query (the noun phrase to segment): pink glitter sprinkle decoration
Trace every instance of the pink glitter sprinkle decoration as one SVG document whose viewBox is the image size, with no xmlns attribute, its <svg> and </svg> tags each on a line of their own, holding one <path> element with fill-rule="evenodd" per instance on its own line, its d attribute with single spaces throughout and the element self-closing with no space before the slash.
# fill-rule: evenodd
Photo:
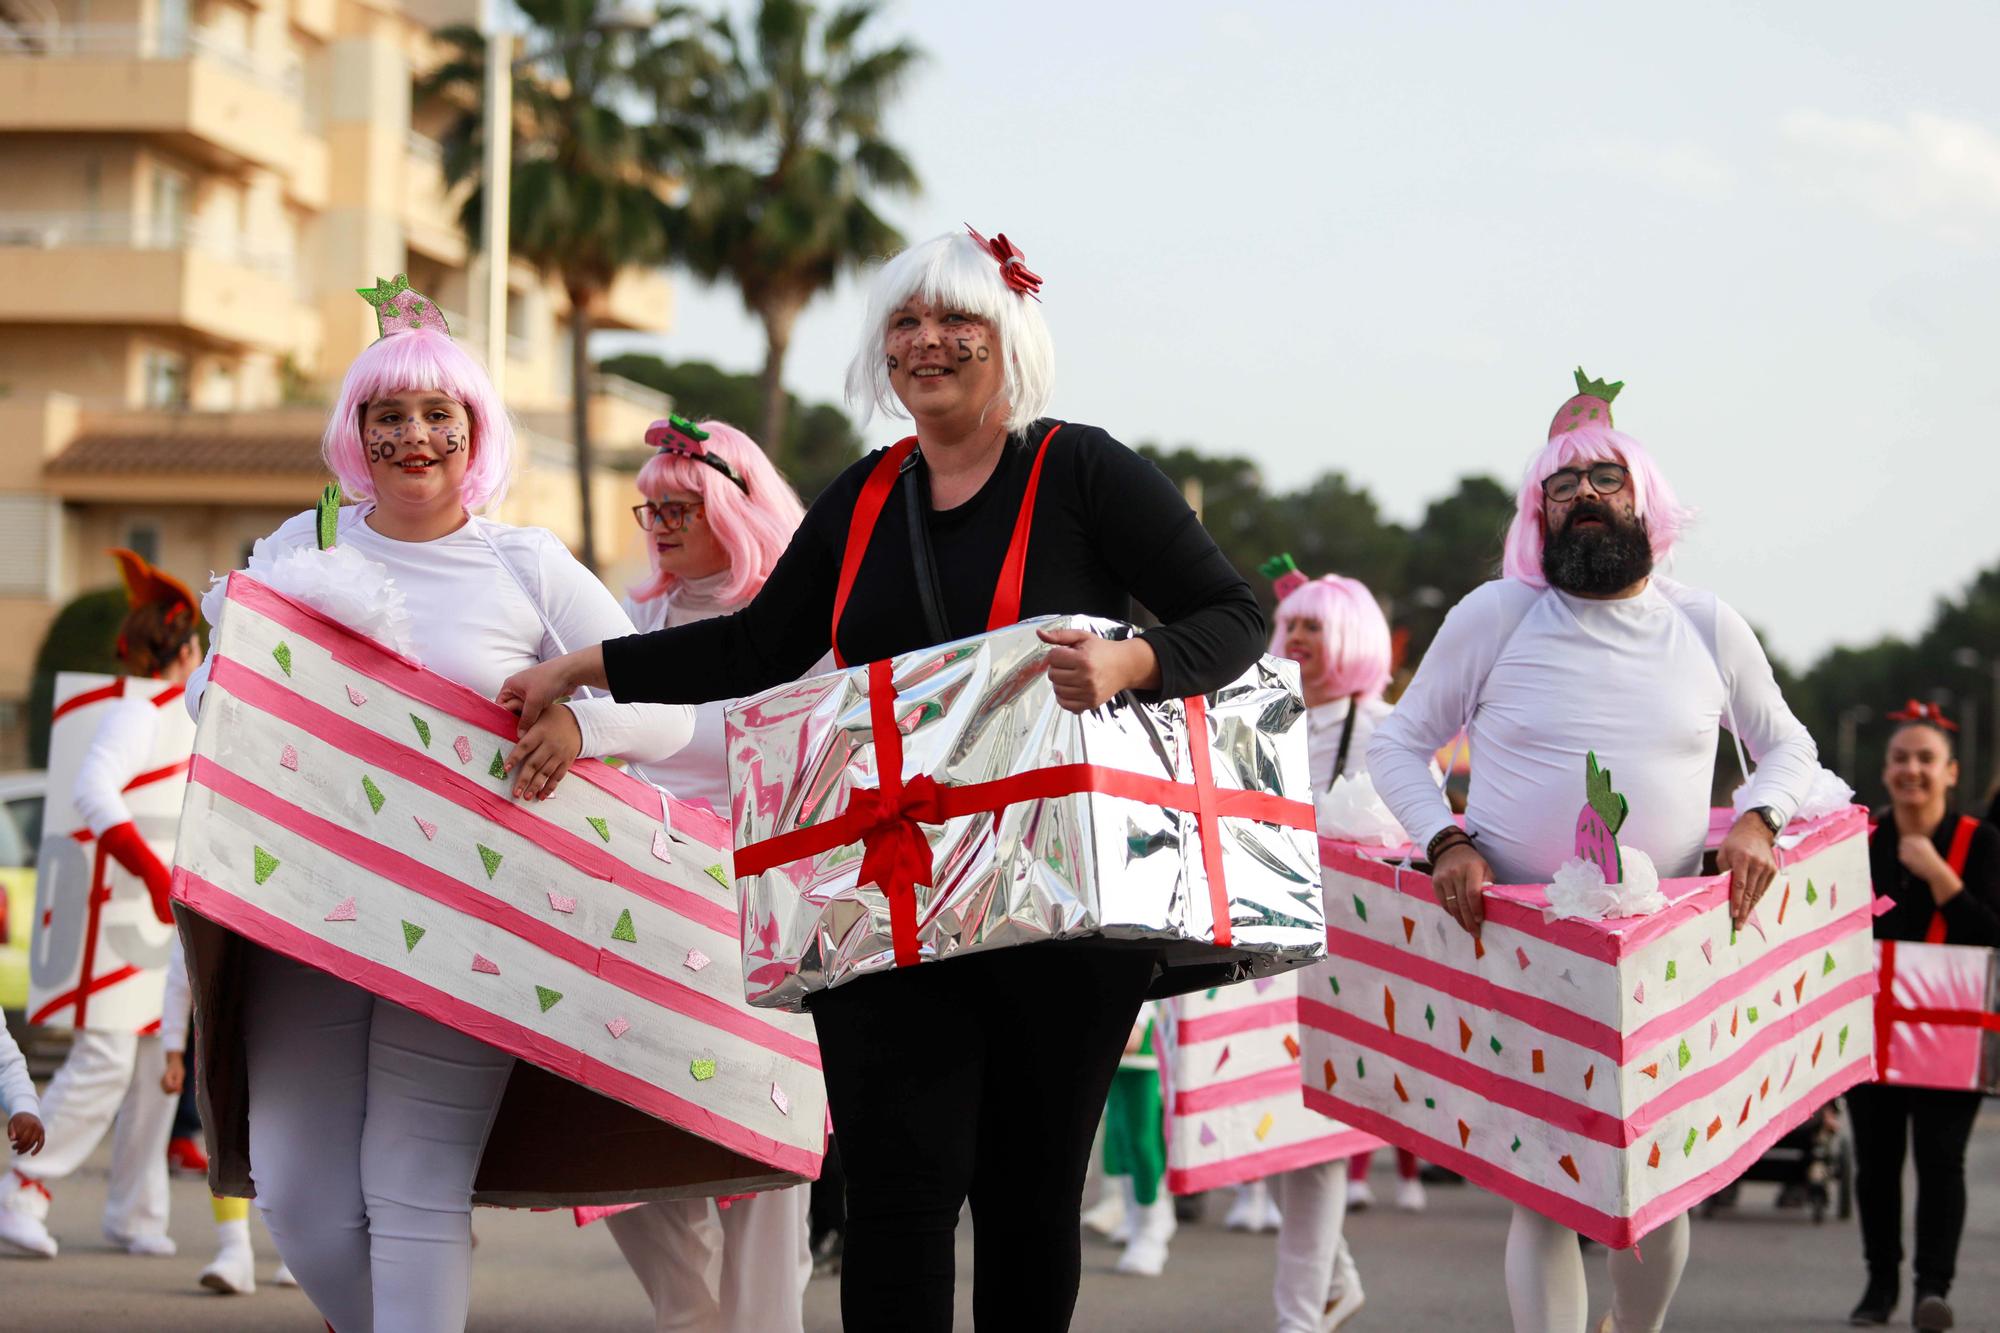
<svg viewBox="0 0 2000 1333">
<path fill-rule="evenodd" d="M 366 703 L 367 696 L 353 685 L 348 685 L 345 690 L 351 705 L 358 708 Z"/>
<path fill-rule="evenodd" d="M 1211 1146 L 1217 1141 L 1217 1137 L 1210 1126 L 1204 1121 L 1199 1136 L 1199 1141 L 1202 1146 Z"/>
<path fill-rule="evenodd" d="M 472 748 L 468 737 L 461 735 L 454 739 L 452 747 L 461 764 L 470 763 L 472 756 Z"/>
<path fill-rule="evenodd" d="M 575 911 L 577 900 L 573 897 L 565 896 L 549 890 L 547 895 L 551 909 L 557 912 L 568 914 Z"/>
<path fill-rule="evenodd" d="M 687 969 L 697 972 L 708 966 L 711 960 L 707 955 L 698 949 L 689 949 L 683 964 Z"/>
<path fill-rule="evenodd" d="M 606 1023 L 607 1030 L 614 1040 L 622 1037 L 630 1028 L 630 1024 L 624 1017 L 615 1017 Z"/>
<path fill-rule="evenodd" d="M 323 919 L 328 922 L 342 922 L 355 921 L 358 916 L 357 903 L 355 897 L 348 897 L 341 901 Z"/>
<path fill-rule="evenodd" d="M 1704 938 L 1700 947 L 1706 961 L 1713 964 L 1713 942 Z"/>
<path fill-rule="evenodd" d="M 1220 1054 L 1216 1062 L 1214 1069 L 1218 1072 L 1230 1057 L 1230 1048 L 1225 1045 Z"/>
<path fill-rule="evenodd" d="M 1530 965 L 1530 960 L 1523 949 L 1517 946 L 1516 953 L 1517 963 L 1522 970 L 1526 970 Z"/>
<path fill-rule="evenodd" d="M 1719 1037 L 1719 1027 L 1716 1021 L 1712 1019 L 1710 1030 L 1710 1042 L 1711 1050 L 1716 1045 Z"/>
<path fill-rule="evenodd" d="M 1644 1004 L 1644 984 L 1642 980 L 1635 988 L 1633 995 L 1634 1002 Z"/>
<path fill-rule="evenodd" d="M 668 840 L 663 830 L 655 829 L 652 836 L 651 850 L 654 857 L 662 861 L 669 861 L 671 858 Z"/>
<path fill-rule="evenodd" d="M 434 823 L 414 814 L 413 819 L 428 841 L 434 840 L 438 826 Z"/>
<path fill-rule="evenodd" d="M 789 1116 L 791 1109 L 789 1099 L 780 1086 L 774 1083 L 771 1086 L 771 1101 L 782 1114 Z"/>
<path fill-rule="evenodd" d="M 1255 993 L 1262 994 L 1275 984 L 1275 978 L 1269 977 L 1261 977 L 1253 980 L 1253 989 Z"/>
<path fill-rule="evenodd" d="M 497 964 L 475 951 L 471 964 L 471 971 L 492 975 L 500 975 L 500 969 Z"/>
<path fill-rule="evenodd" d="M 299 760 L 296 748 L 288 743 L 282 747 L 279 759 L 280 766 L 292 771 L 297 771 Z"/>
</svg>

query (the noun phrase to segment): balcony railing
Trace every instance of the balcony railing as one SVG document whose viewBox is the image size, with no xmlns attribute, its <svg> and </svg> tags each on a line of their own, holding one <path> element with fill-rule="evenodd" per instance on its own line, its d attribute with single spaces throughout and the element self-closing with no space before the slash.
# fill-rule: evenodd
<svg viewBox="0 0 2000 1333">
<path fill-rule="evenodd" d="M 219 62 L 248 78 L 295 98 L 302 94 L 303 73 L 295 61 L 280 65 L 259 59 L 234 44 L 199 28 L 167 28 L 134 25 L 60 24 L 19 24 L 0 27 L 0 59 L 131 60 L 177 61 L 198 58 Z"/>
<path fill-rule="evenodd" d="M 56 249 L 77 248 L 196 251 L 289 280 L 294 270 L 293 256 L 286 252 L 252 246 L 234 232 L 184 219 L 148 218 L 122 213 L 0 212 L 0 248 Z"/>
</svg>

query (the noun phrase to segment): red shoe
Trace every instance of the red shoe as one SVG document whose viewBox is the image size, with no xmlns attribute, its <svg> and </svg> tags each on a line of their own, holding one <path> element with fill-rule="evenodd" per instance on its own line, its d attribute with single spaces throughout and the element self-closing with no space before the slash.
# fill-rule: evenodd
<svg viewBox="0 0 2000 1333">
<path fill-rule="evenodd" d="M 172 1138 L 167 1147 L 167 1155 L 170 1169 L 192 1175 L 206 1175 L 209 1168 L 209 1160 L 200 1144 L 188 1137 Z"/>
</svg>

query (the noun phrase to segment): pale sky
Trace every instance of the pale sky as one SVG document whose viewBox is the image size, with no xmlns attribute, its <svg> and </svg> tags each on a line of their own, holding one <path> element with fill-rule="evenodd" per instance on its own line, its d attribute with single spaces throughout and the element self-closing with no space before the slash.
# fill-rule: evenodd
<svg viewBox="0 0 2000 1333">
<path fill-rule="evenodd" d="M 1013 0 L 1003 5 L 892 4 L 881 30 L 910 35 L 931 57 L 890 121 L 927 184 L 923 197 L 885 210 L 913 240 L 968 223 L 1013 238 L 1039 274 L 1058 353 L 1054 415 L 1104 426 L 1116 436 L 1253 456 L 1274 489 L 1335 469 L 1368 486 L 1394 518 L 1409 522 L 1467 471 L 1515 478 L 1570 388 L 1571 367 L 1625 382 L 1617 423 L 1647 444 L 1701 521 L 1684 540 L 1673 574 L 1719 591 L 1800 667 L 1825 647 L 1919 630 L 1936 600 L 2000 557 L 1994 324 L 2000 287 L 2000 7 L 1977 3 L 1819 3 L 1628 6 L 1535 3 L 1127 4 Z M 655 350 L 753 371 L 762 361 L 762 335 L 733 293 L 681 281 L 676 328 Z M 851 284 L 811 307 L 796 334 L 786 380 L 801 397 L 838 401 L 862 306 Z M 891 443 L 898 423 L 875 420 L 869 443 Z"/>
</svg>

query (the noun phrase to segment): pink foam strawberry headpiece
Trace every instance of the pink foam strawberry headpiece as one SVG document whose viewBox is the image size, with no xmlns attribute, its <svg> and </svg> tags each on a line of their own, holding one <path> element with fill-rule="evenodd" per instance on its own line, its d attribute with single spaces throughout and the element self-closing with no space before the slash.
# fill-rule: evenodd
<svg viewBox="0 0 2000 1333">
<path fill-rule="evenodd" d="M 375 287 L 355 290 L 375 309 L 378 325 L 378 339 L 392 334 L 426 327 L 449 337 L 450 330 L 437 304 L 411 288 L 406 275 L 398 273 L 393 280 L 386 282 L 378 277 Z"/>
<path fill-rule="evenodd" d="M 1575 369 L 1576 393 L 1559 408 L 1550 424 L 1548 436 L 1551 440 L 1570 431 L 1595 424 L 1608 429 L 1612 427 L 1611 403 L 1624 386 L 1622 382 L 1609 382 L 1587 378 L 1582 368 Z"/>
<path fill-rule="evenodd" d="M 1259 573 L 1272 580 L 1274 596 L 1280 602 L 1308 583 L 1309 579 L 1297 566 L 1293 557 L 1288 553 L 1283 553 L 1264 562 L 1259 567 Z"/>
</svg>

